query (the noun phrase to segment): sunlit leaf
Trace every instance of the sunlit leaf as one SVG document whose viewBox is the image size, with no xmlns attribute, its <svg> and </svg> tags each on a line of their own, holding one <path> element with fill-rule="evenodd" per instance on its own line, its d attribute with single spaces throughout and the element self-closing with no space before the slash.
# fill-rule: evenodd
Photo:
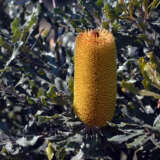
<svg viewBox="0 0 160 160">
<path fill-rule="evenodd" d="M 139 67 L 144 79 L 142 82 L 143 86 L 147 89 L 149 89 L 151 83 L 150 78 L 149 78 L 147 73 L 146 72 L 146 67 L 147 63 L 144 59 L 143 57 L 139 58 L 138 62 L 139 60 Z"/>
<path fill-rule="evenodd" d="M 16 30 L 19 30 L 20 24 L 20 20 L 17 16 L 11 24 L 12 33 L 14 34 L 18 31 Z"/>
<path fill-rule="evenodd" d="M 20 27 L 20 19 L 16 17 L 12 23 L 11 26 L 12 32 L 13 34 L 12 39 L 13 43 L 17 42 L 17 40 L 19 40 L 21 35 L 21 31 L 19 27 Z"/>
<path fill-rule="evenodd" d="M 123 88 L 124 87 L 125 88 L 131 92 L 135 94 L 139 94 L 139 89 L 135 87 L 133 83 L 129 82 L 127 82 L 123 80 L 121 84 Z"/>
<path fill-rule="evenodd" d="M 159 4 L 158 0 L 153 0 L 149 7 L 150 7 L 151 11 L 152 9 L 157 7 L 157 3 L 159 6 Z"/>
<path fill-rule="evenodd" d="M 25 147 L 29 146 L 33 146 L 38 140 L 41 136 L 33 136 L 31 137 L 23 137 L 16 140 L 16 143 L 20 145 L 21 146 Z"/>
<path fill-rule="evenodd" d="M 157 72 L 156 68 L 156 64 L 151 62 L 147 62 L 149 63 L 145 63 L 147 64 L 145 65 L 144 70 L 146 74 L 145 73 L 146 76 L 144 77 L 152 83 L 150 84 L 157 88 L 160 89 L 160 73 Z"/>
<path fill-rule="evenodd" d="M 38 124 L 46 123 L 54 120 L 58 118 L 60 116 L 57 114 L 52 115 L 54 116 L 38 116 L 40 115 L 37 116 L 38 120 Z"/>
<path fill-rule="evenodd" d="M 47 97 L 53 99 L 57 97 L 57 96 L 54 90 L 54 85 L 50 85 L 49 90 L 47 92 Z"/>
<path fill-rule="evenodd" d="M 155 93 L 151 91 L 145 90 L 140 90 L 139 94 L 143 96 L 150 96 L 156 98 L 156 99 L 160 99 L 160 94 Z"/>
<path fill-rule="evenodd" d="M 21 40 L 24 42 L 26 42 L 26 40 L 29 35 L 33 30 L 33 28 L 36 23 L 38 19 L 38 15 L 39 11 L 38 13 L 38 7 L 35 12 L 36 13 L 32 13 L 32 14 L 28 20 L 28 22 L 27 20 L 23 27 L 22 31 L 21 35 L 22 34 Z"/>
<path fill-rule="evenodd" d="M 46 149 L 46 154 L 48 158 L 48 160 L 52 160 L 52 159 L 54 155 L 54 148 L 52 146 L 51 142 L 48 142 L 48 145 Z"/>
</svg>

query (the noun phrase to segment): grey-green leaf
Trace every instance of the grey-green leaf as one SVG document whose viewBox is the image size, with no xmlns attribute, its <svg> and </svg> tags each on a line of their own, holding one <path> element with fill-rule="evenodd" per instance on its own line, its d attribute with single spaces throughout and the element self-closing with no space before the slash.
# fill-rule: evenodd
<svg viewBox="0 0 160 160">
<path fill-rule="evenodd" d="M 145 134 L 143 135 L 141 135 L 132 142 L 131 143 L 127 143 L 126 145 L 128 149 L 133 148 L 138 148 L 139 146 L 143 146 L 143 144 L 144 144 L 147 137 L 147 135 Z"/>
</svg>

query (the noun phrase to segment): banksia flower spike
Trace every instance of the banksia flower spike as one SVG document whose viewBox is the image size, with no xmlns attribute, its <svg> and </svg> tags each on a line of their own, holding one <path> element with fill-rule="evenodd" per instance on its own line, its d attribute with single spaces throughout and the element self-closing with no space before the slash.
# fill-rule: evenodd
<svg viewBox="0 0 160 160">
<path fill-rule="evenodd" d="M 104 29 L 100 30 L 101 29 L 94 29 L 96 30 L 85 31 L 79 34 L 76 39 L 75 56 L 74 80 L 74 109 L 79 118 L 88 126 L 93 127 L 102 127 L 106 125 L 107 121 L 111 121 L 114 115 L 115 108 L 116 102 L 116 49 L 115 40 L 112 34 L 108 31 Z"/>
</svg>

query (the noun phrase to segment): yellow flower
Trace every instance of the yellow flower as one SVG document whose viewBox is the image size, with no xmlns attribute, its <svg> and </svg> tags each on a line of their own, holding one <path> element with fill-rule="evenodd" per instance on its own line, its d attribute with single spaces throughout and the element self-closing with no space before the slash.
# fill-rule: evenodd
<svg viewBox="0 0 160 160">
<path fill-rule="evenodd" d="M 95 127 L 102 127 L 106 125 L 107 121 L 111 121 L 114 115 L 116 102 L 116 49 L 115 40 L 112 34 L 108 31 L 104 29 L 100 30 L 99 28 L 94 30 L 86 31 L 82 32 L 78 35 L 76 39 L 75 56 L 74 80 L 74 109 L 79 118 L 88 126 Z"/>
</svg>

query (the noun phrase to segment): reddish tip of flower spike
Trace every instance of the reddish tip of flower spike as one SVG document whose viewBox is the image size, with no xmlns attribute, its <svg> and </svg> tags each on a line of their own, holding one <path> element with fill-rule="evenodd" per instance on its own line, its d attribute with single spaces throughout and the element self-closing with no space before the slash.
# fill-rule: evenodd
<svg viewBox="0 0 160 160">
<path fill-rule="evenodd" d="M 97 30 L 93 30 L 92 32 L 91 30 L 91 35 L 97 37 L 99 37 L 99 34 Z"/>
</svg>

